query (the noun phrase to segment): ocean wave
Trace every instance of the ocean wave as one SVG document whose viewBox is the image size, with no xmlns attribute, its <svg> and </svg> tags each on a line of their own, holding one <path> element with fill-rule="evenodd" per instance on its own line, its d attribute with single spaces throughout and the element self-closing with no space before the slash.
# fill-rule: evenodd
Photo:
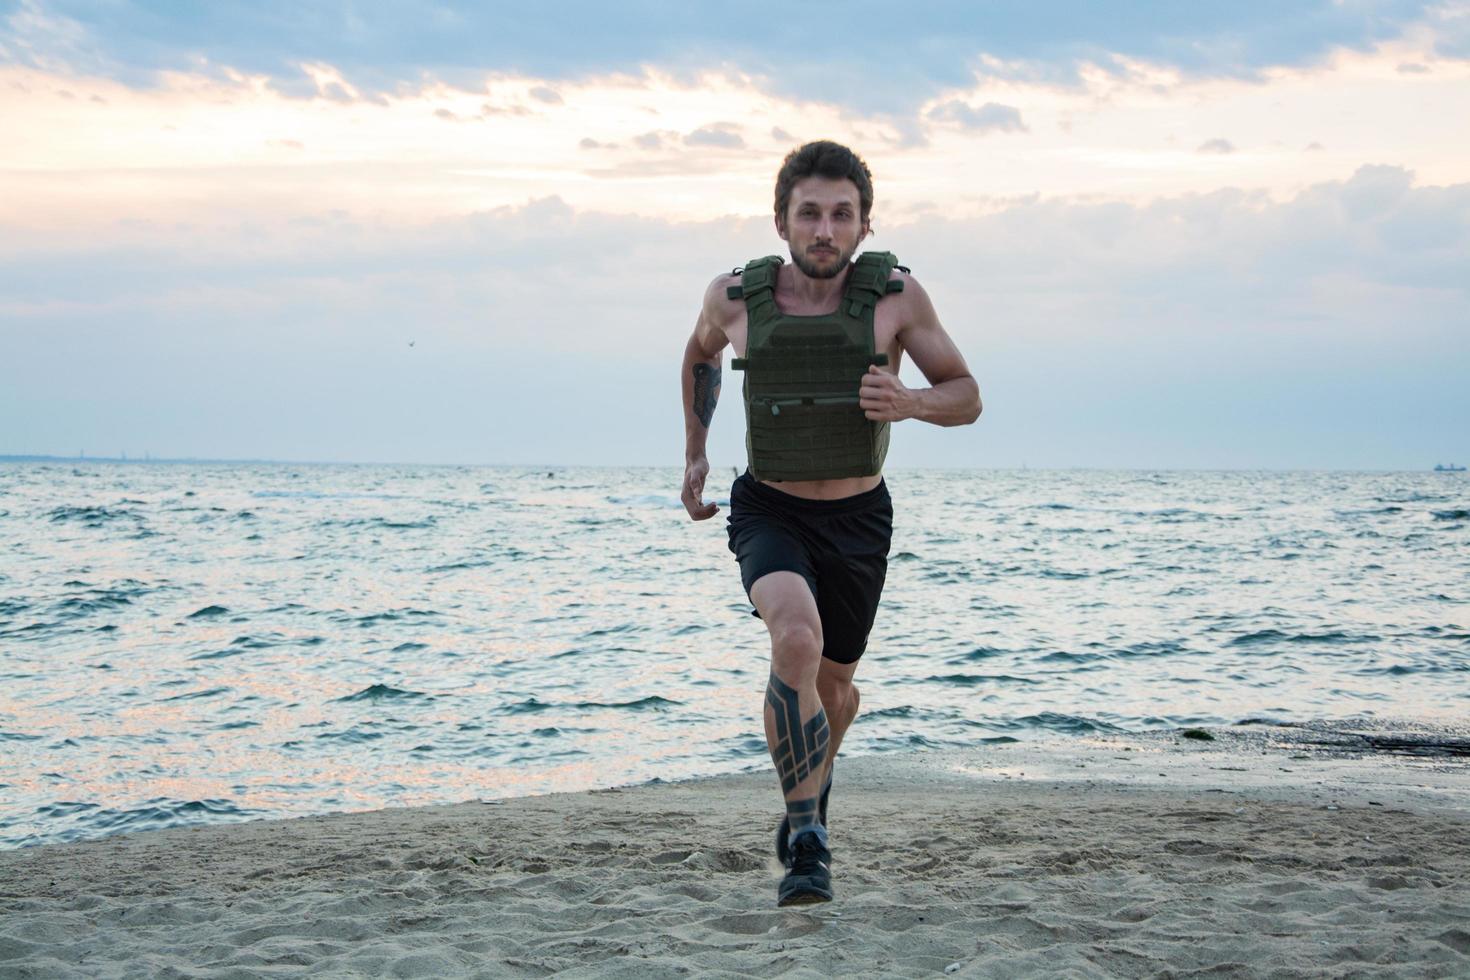
<svg viewBox="0 0 1470 980">
<path fill-rule="evenodd" d="M 1228 642 L 1228 646 L 1247 647 L 1273 643 L 1306 644 L 1352 644 L 1382 641 L 1382 637 L 1374 634 L 1361 634 L 1338 631 L 1329 631 L 1318 633 L 1303 632 L 1293 633 L 1272 629 L 1265 629 L 1235 637 Z"/>
<path fill-rule="evenodd" d="M 349 695 L 335 699 L 336 703 L 374 702 L 384 700 L 433 700 L 434 696 L 420 692 L 396 688 L 389 685 L 376 683 Z"/>
<path fill-rule="evenodd" d="M 660 711 L 670 707 L 682 706 L 683 702 L 664 698 L 660 696 L 650 696 L 632 701 L 620 702 L 583 701 L 575 702 L 544 702 L 533 696 L 524 700 L 496 709 L 496 713 L 513 715 L 560 710 L 592 710 L 613 709 L 638 711 L 649 710 Z"/>
<path fill-rule="evenodd" d="M 905 683 L 939 683 L 960 686 L 975 686 L 990 683 L 1039 684 L 1043 682 L 1036 679 L 1004 674 L 978 674 L 955 673 L 951 674 L 932 675 L 920 681 L 913 679 Z"/>
<path fill-rule="evenodd" d="M 407 619 L 437 617 L 439 613 L 413 608 L 406 608 L 380 613 L 369 614 L 357 617 L 350 617 L 349 621 L 355 623 L 358 627 L 367 628 L 385 623 L 399 622 Z"/>
<path fill-rule="evenodd" d="M 1053 651 L 1039 658 L 1039 662 L 1078 663 L 1089 663 L 1107 658 L 1107 654 L 1064 651 Z"/>
<path fill-rule="evenodd" d="M 240 806 L 226 799 L 182 800 L 158 796 L 132 808 L 120 809 L 106 808 L 96 803 L 60 801 L 37 807 L 37 816 L 45 833 L 32 833 L 0 838 L 0 846 L 24 847 L 33 845 L 95 838 L 123 832 L 254 819 L 267 811 Z"/>
<path fill-rule="evenodd" d="M 90 528 L 100 528 L 111 522 L 127 519 L 136 519 L 138 515 L 125 509 L 113 509 L 103 506 L 59 506 L 49 511 L 47 515 L 52 523 L 77 523 Z"/>
<path fill-rule="evenodd" d="M 1147 658 L 1178 655 L 1192 652 L 1182 645 L 1171 641 L 1155 641 L 1151 642 L 1142 642 L 1116 650 L 1115 655 L 1120 658 L 1129 658 L 1142 657 Z"/>
<path fill-rule="evenodd" d="M 487 560 L 466 560 L 433 566 L 425 569 L 426 573 L 438 573 L 473 569 L 491 566 L 494 562 Z"/>
<path fill-rule="evenodd" d="M 86 596 L 73 596 L 59 601 L 51 607 L 51 612 L 68 619 L 86 616 L 94 613 L 114 610 L 133 604 L 131 596 L 124 592 L 116 592 L 109 590 L 91 590 Z"/>
<path fill-rule="evenodd" d="M 1126 731 L 1121 727 L 1092 718 L 1056 712 L 1043 712 L 1036 714 L 1026 715 L 1000 722 L 991 722 L 992 726 L 1011 730 L 1036 729 L 1073 734 L 1100 733 L 1120 733 Z"/>
<path fill-rule="evenodd" d="M 204 690 L 174 696 L 161 699 L 162 702 L 171 702 L 206 699 L 227 693 L 232 689 L 226 687 L 215 687 Z"/>
<path fill-rule="evenodd" d="M 958 655 L 948 658 L 947 662 L 956 664 L 981 661 L 1008 654 L 1012 651 L 986 646 L 980 646 Z"/>
<path fill-rule="evenodd" d="M 191 655 L 188 659 L 192 661 L 202 661 L 224 659 L 242 655 L 246 652 L 244 648 L 236 648 L 230 647 L 217 650 L 202 652 Z"/>
</svg>

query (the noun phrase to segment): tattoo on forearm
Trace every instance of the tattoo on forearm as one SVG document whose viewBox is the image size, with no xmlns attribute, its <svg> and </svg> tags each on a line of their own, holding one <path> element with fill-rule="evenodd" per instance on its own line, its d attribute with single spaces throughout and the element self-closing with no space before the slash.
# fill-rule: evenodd
<svg viewBox="0 0 1470 980">
<path fill-rule="evenodd" d="M 693 399 L 693 411 L 704 427 L 709 428 L 717 401 L 717 389 L 721 382 L 721 368 L 698 362 L 693 367 L 694 388 Z"/>
<path fill-rule="evenodd" d="M 777 741 L 772 750 L 772 755 L 782 786 L 783 794 L 788 794 L 812 772 L 817 771 L 825 759 L 830 739 L 830 730 L 824 709 L 819 706 L 817 712 L 804 724 L 800 721 L 798 692 L 787 685 L 771 672 L 766 695 L 766 702 L 773 712 Z"/>
</svg>

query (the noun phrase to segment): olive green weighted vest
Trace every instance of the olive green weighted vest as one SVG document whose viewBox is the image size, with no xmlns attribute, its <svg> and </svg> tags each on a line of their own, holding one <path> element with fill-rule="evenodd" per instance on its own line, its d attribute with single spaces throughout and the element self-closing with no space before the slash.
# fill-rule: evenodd
<svg viewBox="0 0 1470 980">
<path fill-rule="evenodd" d="M 757 479 L 779 481 L 818 480 L 873 475 L 881 472 L 889 441 L 889 423 L 868 421 L 858 403 L 861 379 L 871 364 L 886 365 L 888 355 L 875 352 L 874 315 L 877 302 L 887 293 L 901 291 L 903 282 L 888 279 L 897 262 L 892 252 L 863 253 L 853 265 L 838 310 L 814 317 L 782 313 L 775 304 L 775 286 L 782 257 L 770 256 L 748 263 L 741 272 L 741 285 L 728 287 L 729 298 L 743 298 L 747 309 L 746 354 L 732 362 L 732 369 L 745 371 L 743 391 L 746 409 L 748 466 Z"/>
</svg>

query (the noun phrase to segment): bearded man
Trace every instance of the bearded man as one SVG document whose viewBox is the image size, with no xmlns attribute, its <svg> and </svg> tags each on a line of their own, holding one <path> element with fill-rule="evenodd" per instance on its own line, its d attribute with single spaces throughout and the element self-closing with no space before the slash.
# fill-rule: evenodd
<svg viewBox="0 0 1470 980">
<path fill-rule="evenodd" d="M 779 906 L 828 901 L 833 897 L 828 813 L 833 761 L 861 702 L 853 678 L 876 617 L 892 534 L 892 504 L 882 473 L 891 423 L 913 418 L 943 427 L 973 423 L 982 411 L 978 387 L 920 283 L 888 253 L 853 254 L 871 231 L 872 183 L 868 167 L 850 148 L 820 140 L 790 152 L 779 171 L 775 187 L 774 230 L 789 245 L 790 263 L 771 255 L 712 281 L 684 355 L 682 377 L 687 457 L 681 498 L 692 520 L 707 520 L 719 509 L 702 498 L 709 469 L 705 444 L 720 390 L 724 347 L 734 347 L 733 368 L 745 371 L 748 468 L 731 487 L 728 535 L 747 595 L 769 632 L 771 656 L 763 723 L 786 807 L 776 832 L 776 853 L 787 871 L 778 888 Z M 911 357 L 931 387 L 909 389 L 897 377 L 905 353 Z"/>
</svg>

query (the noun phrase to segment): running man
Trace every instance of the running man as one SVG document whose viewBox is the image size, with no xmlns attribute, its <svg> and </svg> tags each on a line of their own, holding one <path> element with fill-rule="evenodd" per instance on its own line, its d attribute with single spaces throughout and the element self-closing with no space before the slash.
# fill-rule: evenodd
<svg viewBox="0 0 1470 980">
<path fill-rule="evenodd" d="M 774 230 L 789 246 L 790 264 L 773 255 L 715 279 L 708 288 L 681 366 L 687 459 L 681 497 L 692 520 L 709 520 L 719 509 L 702 498 L 707 476 L 706 438 L 721 388 L 724 347 L 734 346 L 733 368 L 745 371 L 748 467 L 731 488 L 728 534 L 748 597 L 770 633 L 771 668 L 765 696 L 764 727 L 786 805 L 775 845 L 786 872 L 778 890 L 778 905 L 808 904 L 832 899 L 827 813 L 834 759 L 860 704 L 853 678 L 874 620 L 885 577 L 892 527 L 892 506 L 881 472 L 891 423 L 913 418 L 945 427 L 973 423 L 982 411 L 978 387 L 920 284 L 887 253 L 853 254 L 869 232 L 873 195 L 870 170 L 854 152 L 834 142 L 808 143 L 787 155 L 775 183 Z M 903 354 L 909 353 L 932 387 L 909 389 L 897 377 Z"/>
</svg>

